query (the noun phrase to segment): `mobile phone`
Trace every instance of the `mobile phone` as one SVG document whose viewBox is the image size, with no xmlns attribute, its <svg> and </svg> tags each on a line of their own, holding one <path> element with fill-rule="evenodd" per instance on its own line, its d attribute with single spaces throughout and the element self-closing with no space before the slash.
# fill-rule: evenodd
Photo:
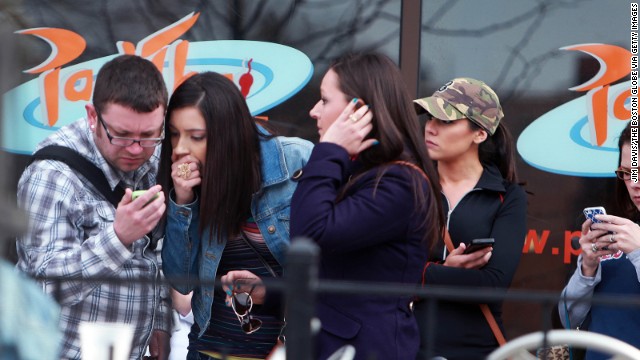
<svg viewBox="0 0 640 360">
<path fill-rule="evenodd" d="M 595 216 L 601 214 L 606 215 L 606 212 L 603 206 L 596 206 L 594 207 L 588 207 L 583 210 L 583 212 L 586 218 L 592 220 L 593 223 L 599 223 L 603 221 L 601 221 L 596 219 Z"/>
<path fill-rule="evenodd" d="M 137 198 L 147 192 L 147 190 L 137 190 L 132 192 L 132 201 L 136 200 Z M 155 194 L 153 198 L 147 202 L 147 204 L 158 198 L 158 194 Z"/>
<path fill-rule="evenodd" d="M 493 246 L 495 241 L 494 238 L 482 238 L 480 239 L 474 239 L 468 244 L 467 245 L 463 253 L 468 254 L 479 250 L 488 247 Z"/>
</svg>

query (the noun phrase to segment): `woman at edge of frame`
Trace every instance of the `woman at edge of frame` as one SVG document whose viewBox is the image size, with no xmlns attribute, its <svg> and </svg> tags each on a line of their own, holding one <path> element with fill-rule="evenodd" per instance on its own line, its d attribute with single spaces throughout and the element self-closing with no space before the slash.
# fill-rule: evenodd
<svg viewBox="0 0 640 360">
<path fill-rule="evenodd" d="M 582 234 L 579 240 L 582 251 L 578 258 L 576 269 L 563 291 L 558 306 L 560 320 L 565 328 L 575 328 L 583 325 L 586 318 L 591 317 L 587 330 L 613 337 L 640 348 L 640 309 L 621 306 L 593 304 L 588 300 L 594 295 L 616 295 L 631 297 L 640 295 L 640 219 L 640 182 L 634 182 L 631 178 L 631 122 L 629 122 L 620 134 L 618 144 L 619 154 L 616 175 L 615 201 L 613 215 L 596 215 L 597 223 L 587 220 L 582 224 Z M 586 348 L 585 359 L 590 360 L 609 359 L 608 355 Z M 588 299 L 585 301 L 577 301 L 577 299 Z"/>
</svg>

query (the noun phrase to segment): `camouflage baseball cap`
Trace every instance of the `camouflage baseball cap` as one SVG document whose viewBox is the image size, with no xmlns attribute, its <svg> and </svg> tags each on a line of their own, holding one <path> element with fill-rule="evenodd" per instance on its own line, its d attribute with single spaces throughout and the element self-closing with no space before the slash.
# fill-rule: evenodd
<svg viewBox="0 0 640 360">
<path fill-rule="evenodd" d="M 488 85 L 481 81 L 470 78 L 456 78 L 448 82 L 435 92 L 432 96 L 415 100 L 416 110 L 419 114 L 427 111 L 434 117 L 443 120 L 455 120 L 467 118 L 493 135 L 504 115 L 497 95 Z"/>
</svg>

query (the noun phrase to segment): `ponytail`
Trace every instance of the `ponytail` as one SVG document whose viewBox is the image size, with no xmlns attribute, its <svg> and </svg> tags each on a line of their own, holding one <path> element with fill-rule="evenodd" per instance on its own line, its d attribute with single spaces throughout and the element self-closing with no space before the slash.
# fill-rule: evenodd
<svg viewBox="0 0 640 360">
<path fill-rule="evenodd" d="M 479 154 L 480 162 L 484 165 L 492 164 L 497 166 L 503 178 L 512 183 L 518 183 L 518 180 L 515 161 L 515 151 L 513 138 L 508 129 L 501 122 L 492 136 L 488 136 L 486 140 L 479 145 Z M 478 126 L 471 122 L 470 122 L 474 126 Z"/>
</svg>

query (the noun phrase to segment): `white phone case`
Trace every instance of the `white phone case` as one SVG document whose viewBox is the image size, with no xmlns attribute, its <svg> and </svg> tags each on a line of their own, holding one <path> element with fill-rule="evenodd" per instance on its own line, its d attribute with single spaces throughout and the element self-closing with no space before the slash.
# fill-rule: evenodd
<svg viewBox="0 0 640 360">
<path fill-rule="evenodd" d="M 603 206 L 596 206 L 594 207 L 588 207 L 583 210 L 583 212 L 586 218 L 592 220 L 593 223 L 596 223 L 601 222 L 594 217 L 594 216 L 599 214 L 603 214 L 606 215 L 606 212 Z"/>
</svg>

